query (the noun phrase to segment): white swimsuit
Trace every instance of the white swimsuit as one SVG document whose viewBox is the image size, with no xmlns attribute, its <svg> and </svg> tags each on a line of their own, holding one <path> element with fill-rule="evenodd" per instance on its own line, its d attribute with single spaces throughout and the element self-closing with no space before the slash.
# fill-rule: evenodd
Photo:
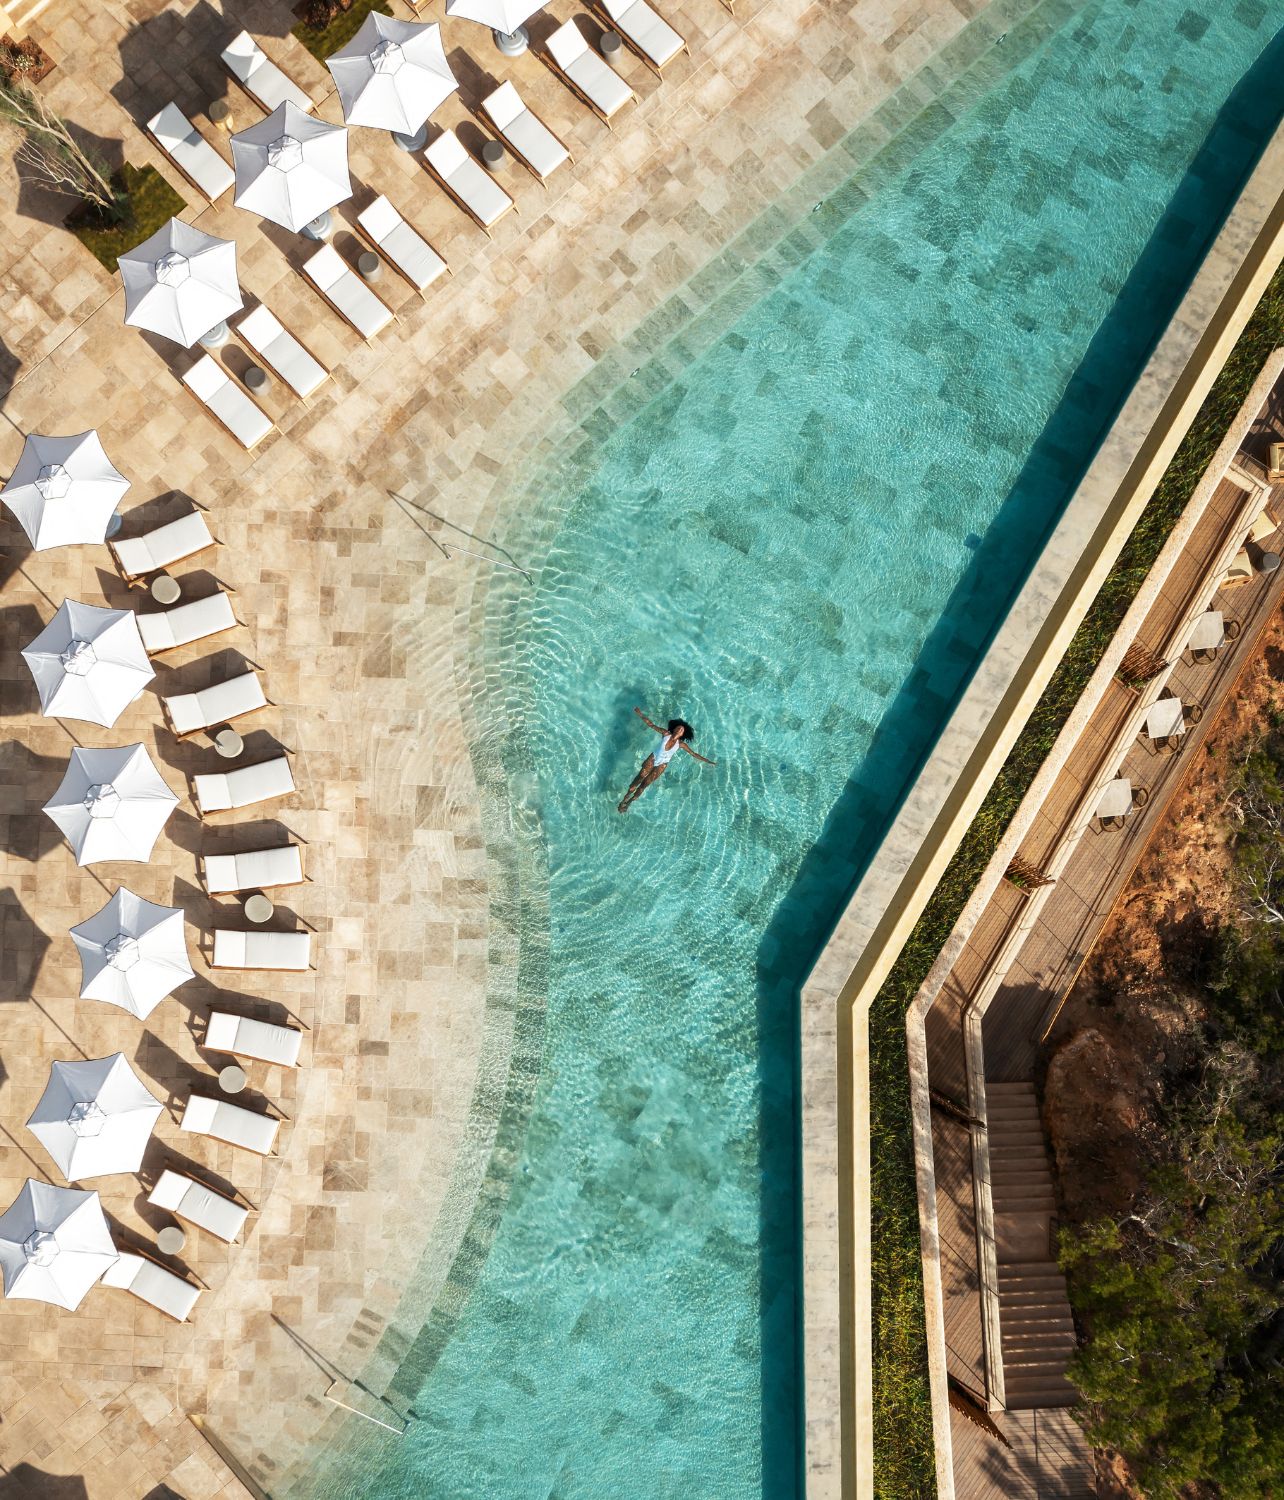
<svg viewBox="0 0 1284 1500">
<path fill-rule="evenodd" d="M 667 765 L 681 744 L 681 739 L 676 739 L 672 745 L 667 744 L 668 738 L 667 733 L 663 739 L 661 747 L 654 754 L 654 762 L 657 767 L 662 767 Z"/>
</svg>

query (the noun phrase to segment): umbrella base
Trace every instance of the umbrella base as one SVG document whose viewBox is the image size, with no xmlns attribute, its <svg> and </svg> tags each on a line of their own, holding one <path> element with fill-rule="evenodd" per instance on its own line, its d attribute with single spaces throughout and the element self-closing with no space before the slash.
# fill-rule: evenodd
<svg viewBox="0 0 1284 1500">
<path fill-rule="evenodd" d="M 412 134 L 407 134 L 395 131 L 391 133 L 393 142 L 402 150 L 409 153 L 413 153 L 422 150 L 426 144 L 428 132 L 426 120 L 417 131 Z"/>
<path fill-rule="evenodd" d="M 303 226 L 302 232 L 306 237 L 318 241 L 326 241 L 332 231 L 333 221 L 331 213 L 328 209 Z"/>
<path fill-rule="evenodd" d="M 210 329 L 197 340 L 204 349 L 215 350 L 225 345 L 231 336 L 227 321 L 223 320 Z"/>
<path fill-rule="evenodd" d="M 519 56 L 527 50 L 529 39 L 527 29 L 523 26 L 519 26 L 514 33 L 508 34 L 495 30 L 493 36 L 497 47 L 501 54 L 511 57 Z"/>
</svg>

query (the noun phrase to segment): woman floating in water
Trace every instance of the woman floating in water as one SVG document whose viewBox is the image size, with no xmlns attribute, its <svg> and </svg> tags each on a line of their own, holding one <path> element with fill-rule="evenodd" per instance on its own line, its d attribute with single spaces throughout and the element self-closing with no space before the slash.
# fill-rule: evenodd
<svg viewBox="0 0 1284 1500">
<path fill-rule="evenodd" d="M 633 711 L 653 730 L 662 736 L 662 746 L 648 756 L 616 809 L 621 813 L 626 812 L 631 805 L 664 771 L 677 750 L 681 749 L 698 761 L 714 766 L 716 762 L 700 755 L 690 747 L 695 734 L 690 725 L 680 719 L 670 719 L 666 730 L 649 719 L 638 707 Z"/>
</svg>

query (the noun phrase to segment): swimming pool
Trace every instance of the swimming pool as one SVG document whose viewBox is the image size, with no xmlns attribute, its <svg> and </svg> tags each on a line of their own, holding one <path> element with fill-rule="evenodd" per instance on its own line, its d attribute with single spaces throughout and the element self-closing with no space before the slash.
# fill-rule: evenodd
<svg viewBox="0 0 1284 1500">
<path fill-rule="evenodd" d="M 790 1497 L 798 1472 L 796 989 L 826 928 L 870 853 L 1279 113 L 1251 68 L 1277 73 L 1284 1 L 1105 0 L 1080 7 L 1033 50 L 1014 32 L 1012 68 L 894 176 L 864 175 L 869 197 L 831 225 L 821 246 L 631 418 L 525 482 L 504 542 L 536 568 L 531 587 L 495 582 L 474 653 L 480 763 L 519 812 L 535 892 L 520 934 L 538 1029 L 522 1037 L 518 1086 L 479 1217 L 452 1272 L 449 1307 L 423 1307 L 424 1335 L 405 1352 L 395 1389 L 416 1414 L 403 1442 L 353 1430 L 287 1493 L 495 1500 Z M 614 806 L 653 738 L 630 713 L 636 703 L 657 719 L 682 712 L 717 769 L 681 762 L 623 818 Z"/>
</svg>

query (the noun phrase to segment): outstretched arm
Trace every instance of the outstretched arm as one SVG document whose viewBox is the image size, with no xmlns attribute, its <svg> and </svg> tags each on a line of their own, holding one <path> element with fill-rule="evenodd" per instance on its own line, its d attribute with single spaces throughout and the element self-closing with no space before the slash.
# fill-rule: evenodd
<svg viewBox="0 0 1284 1500">
<path fill-rule="evenodd" d="M 709 758 L 703 756 L 696 752 L 683 741 L 679 741 L 679 747 L 685 751 L 690 756 L 703 763 L 716 766 L 717 762 Z"/>
<path fill-rule="evenodd" d="M 634 711 L 637 716 L 654 731 L 661 734 L 667 735 L 667 730 L 662 728 L 647 717 L 640 708 L 635 707 Z"/>
</svg>

